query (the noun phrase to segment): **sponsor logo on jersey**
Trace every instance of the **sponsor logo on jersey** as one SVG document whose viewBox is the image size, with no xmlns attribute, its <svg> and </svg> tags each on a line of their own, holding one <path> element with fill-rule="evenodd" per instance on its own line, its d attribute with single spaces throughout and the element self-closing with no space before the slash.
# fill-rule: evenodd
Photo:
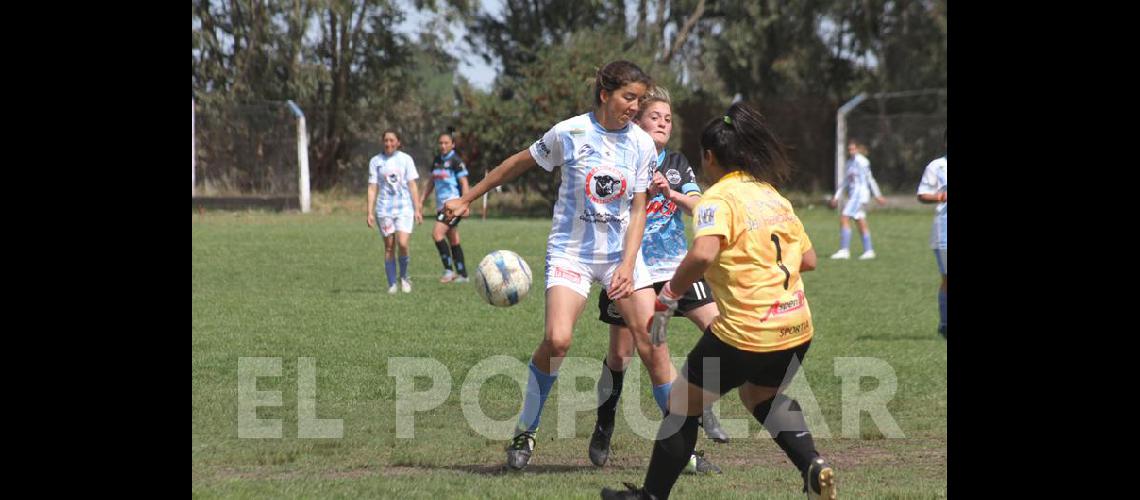
<svg viewBox="0 0 1140 500">
<path fill-rule="evenodd" d="M 550 149 L 548 148 L 543 139 L 539 139 L 536 143 L 537 148 L 543 157 L 548 157 L 551 153 Z"/>
<path fill-rule="evenodd" d="M 595 153 L 594 149 L 588 144 L 584 144 L 577 152 L 576 157 L 579 159 L 587 157 Z"/>
<path fill-rule="evenodd" d="M 398 185 L 399 181 L 399 175 L 394 173 L 386 175 L 386 181 L 390 184 L 394 186 Z"/>
<path fill-rule="evenodd" d="M 778 301 L 771 306 L 765 316 L 759 322 L 765 322 L 771 317 L 780 315 L 803 308 L 805 304 L 804 294 L 802 290 L 796 292 L 790 300 L 783 302 Z"/>
</svg>

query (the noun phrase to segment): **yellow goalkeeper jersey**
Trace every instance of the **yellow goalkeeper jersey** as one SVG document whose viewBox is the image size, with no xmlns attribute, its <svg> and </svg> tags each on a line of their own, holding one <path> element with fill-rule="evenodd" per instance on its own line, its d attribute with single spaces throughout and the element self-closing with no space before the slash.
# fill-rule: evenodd
<svg viewBox="0 0 1140 500">
<path fill-rule="evenodd" d="M 790 203 L 770 185 L 759 181 L 744 172 L 736 171 L 726 175 L 705 193 L 695 210 L 695 237 L 722 236 L 720 252 L 704 276 L 712 287 L 720 315 L 711 326 L 712 333 L 728 344 L 742 350 L 760 352 L 785 350 L 809 341 L 813 335 L 811 316 L 799 270 L 803 254 L 812 249 L 812 244 Z"/>
</svg>

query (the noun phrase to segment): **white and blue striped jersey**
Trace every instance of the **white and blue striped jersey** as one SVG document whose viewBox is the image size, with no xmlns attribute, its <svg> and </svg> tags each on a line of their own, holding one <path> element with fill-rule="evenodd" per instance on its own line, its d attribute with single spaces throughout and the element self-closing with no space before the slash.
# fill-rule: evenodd
<svg viewBox="0 0 1140 500">
<path fill-rule="evenodd" d="M 947 190 L 947 157 L 943 156 L 929 163 L 926 167 L 917 190 L 917 194 L 937 195 Z M 946 249 L 947 202 L 941 202 L 936 205 L 934 223 L 931 235 L 931 243 L 933 249 Z"/>
<path fill-rule="evenodd" d="M 378 184 L 378 190 L 375 209 L 377 217 L 397 217 L 414 215 L 415 211 L 412 198 L 408 186 L 408 182 L 418 179 L 418 174 L 412 158 L 408 154 L 397 150 L 393 155 L 388 156 L 383 153 L 378 154 L 370 159 L 368 184 Z"/>
<path fill-rule="evenodd" d="M 847 161 L 845 175 L 842 182 L 838 187 L 833 198 L 838 198 L 845 190 L 849 201 L 854 200 L 860 203 L 869 203 L 872 194 L 876 198 L 881 196 L 881 191 L 871 172 L 869 160 L 861 154 L 856 154 Z"/>
<path fill-rule="evenodd" d="M 460 156 L 453 150 L 446 155 L 437 155 L 433 162 L 431 174 L 437 201 L 437 207 L 442 208 L 447 201 L 461 197 L 459 179 L 468 176 L 468 171 Z"/>
<path fill-rule="evenodd" d="M 653 283 L 670 280 L 687 253 L 687 240 L 681 209 L 673 202 L 665 198 L 664 193 L 659 193 L 647 203 L 647 221 L 641 248 L 642 255 Z M 688 195 L 698 195 L 702 192 L 696 181 L 695 175 L 687 159 L 678 152 L 663 150 L 656 159 L 657 169 L 666 178 L 671 190 Z"/>
<path fill-rule="evenodd" d="M 631 123 L 616 131 L 606 131 L 591 112 L 558 123 L 528 149 L 538 165 L 549 172 L 561 165 L 561 184 L 553 216 L 552 229 L 548 239 L 547 255 L 567 257 L 588 264 L 606 264 L 620 262 L 633 196 L 646 191 L 653 170 L 656 164 L 657 152 L 651 137 L 639 127 Z"/>
</svg>

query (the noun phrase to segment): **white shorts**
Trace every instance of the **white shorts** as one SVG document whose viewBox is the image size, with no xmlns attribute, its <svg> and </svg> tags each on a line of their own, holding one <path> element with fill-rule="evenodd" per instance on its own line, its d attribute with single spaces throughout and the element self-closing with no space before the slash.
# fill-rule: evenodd
<svg viewBox="0 0 1140 500">
<path fill-rule="evenodd" d="M 852 198 L 847 201 L 841 214 L 857 220 L 863 220 L 866 216 L 865 208 L 866 206 L 866 202 L 858 198 Z"/>
<path fill-rule="evenodd" d="M 398 216 L 394 217 L 388 216 L 382 216 L 378 214 L 376 216 L 380 233 L 384 237 L 389 236 L 396 232 L 412 233 L 414 215 Z"/>
<path fill-rule="evenodd" d="M 559 256 L 552 256 L 548 254 L 546 258 L 545 275 L 546 289 L 559 285 L 569 287 L 584 297 L 588 298 L 592 283 L 596 281 L 602 284 L 604 288 L 608 289 L 614 272 L 621 263 L 599 264 L 585 264 L 575 259 Z M 634 290 L 653 285 L 649 271 L 643 260 L 640 252 L 638 252 L 634 273 Z"/>
</svg>

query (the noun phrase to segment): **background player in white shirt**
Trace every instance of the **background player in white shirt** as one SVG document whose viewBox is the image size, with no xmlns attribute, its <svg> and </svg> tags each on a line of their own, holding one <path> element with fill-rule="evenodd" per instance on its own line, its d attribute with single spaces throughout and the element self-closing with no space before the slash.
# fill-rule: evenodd
<svg viewBox="0 0 1140 500">
<path fill-rule="evenodd" d="M 867 151 L 866 146 L 853 139 L 848 142 L 849 159 L 846 164 L 846 173 L 829 204 L 833 208 L 837 207 L 840 196 L 846 191 L 848 199 L 840 218 L 840 249 L 830 257 L 834 259 L 850 259 L 849 247 L 851 238 L 850 218 L 856 219 L 862 238 L 864 252 L 859 258 L 863 260 L 876 258 L 866 218 L 865 206 L 873 196 L 880 205 L 884 205 L 886 202 L 871 172 L 870 163 L 866 156 Z"/>
<path fill-rule="evenodd" d="M 385 271 L 389 287 L 388 294 L 397 293 L 396 278 L 395 246 L 399 247 L 399 273 L 402 291 L 411 293 L 411 283 L 407 276 L 409 261 L 409 238 L 413 228 L 412 221 L 423 223 L 416 183 L 418 174 L 411 156 L 399 150 L 400 140 L 395 130 L 386 130 L 382 136 L 384 151 L 372 157 L 369 163 L 368 197 L 367 206 L 367 224 L 369 228 L 378 226 L 385 246 Z"/>
<path fill-rule="evenodd" d="M 930 241 L 942 279 L 938 294 L 940 320 L 938 331 L 945 339 L 947 326 L 947 206 L 947 154 L 942 157 L 934 160 L 927 165 L 917 191 L 917 197 L 920 202 L 928 204 L 937 203 Z"/>
<path fill-rule="evenodd" d="M 575 323 L 583 310 L 593 282 L 601 282 L 640 343 L 649 343 L 647 325 L 654 303 L 654 292 L 645 286 L 651 283 L 639 251 L 646 219 L 646 191 L 657 153 L 651 136 L 631 122 L 653 80 L 638 67 L 627 60 L 608 63 L 596 74 L 594 111 L 558 123 L 532 145 L 505 160 L 462 197 L 445 203 L 445 217 L 467 215 L 471 201 L 537 165 L 548 171 L 561 166 L 561 182 L 546 253 L 545 333 L 530 361 L 526 395 L 515 436 L 507 448 L 508 467 L 517 470 L 526 467 L 531 457 L 543 405 L 557 376 L 557 370 L 570 345 Z M 676 375 L 666 344 L 646 350 L 652 358 L 644 360 L 654 385 L 674 380 Z"/>
</svg>

